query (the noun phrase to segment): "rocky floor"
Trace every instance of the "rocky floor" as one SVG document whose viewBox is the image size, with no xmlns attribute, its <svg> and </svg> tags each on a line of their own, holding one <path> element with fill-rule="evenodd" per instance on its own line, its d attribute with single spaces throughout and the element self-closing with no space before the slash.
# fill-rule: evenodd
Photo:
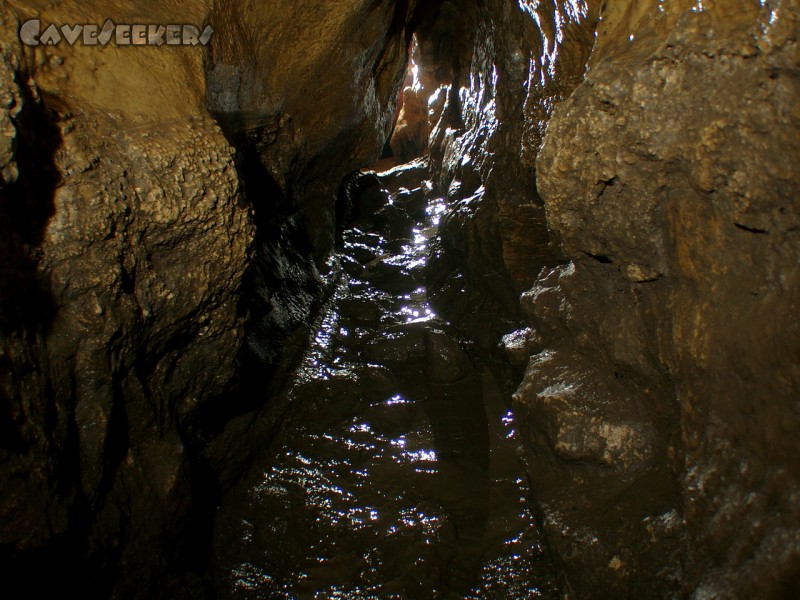
<svg viewBox="0 0 800 600">
<path fill-rule="evenodd" d="M 214 540 L 215 585 L 221 598 L 557 598 L 552 568 L 543 553 L 536 524 L 526 501 L 526 489 L 510 405 L 507 367 L 470 342 L 459 338 L 453 327 L 428 304 L 425 283 L 429 253 L 444 206 L 442 199 L 431 198 L 423 164 L 417 163 L 380 173 L 362 175 L 354 191 L 351 226 L 342 237 L 342 282 L 324 314 L 302 363 L 284 391 L 292 401 L 280 434 L 218 508 Z"/>
</svg>

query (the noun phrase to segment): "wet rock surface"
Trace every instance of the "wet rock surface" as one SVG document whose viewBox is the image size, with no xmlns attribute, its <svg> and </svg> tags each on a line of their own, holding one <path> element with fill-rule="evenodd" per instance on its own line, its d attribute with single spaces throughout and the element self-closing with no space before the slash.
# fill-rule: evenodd
<svg viewBox="0 0 800 600">
<path fill-rule="evenodd" d="M 546 350 L 533 357 L 517 397 L 517 408 L 532 412 L 524 427 L 532 456 L 555 464 L 561 475 L 530 470 L 546 515 L 547 529 L 577 595 L 591 598 L 599 587 L 627 595 L 637 588 L 662 595 L 705 597 L 783 597 L 796 581 L 800 558 L 797 488 L 800 477 L 795 450 L 798 334 L 796 329 L 798 244 L 792 232 L 797 228 L 799 184 L 795 165 L 800 153 L 796 107 L 800 81 L 797 75 L 797 6 L 792 3 L 737 3 L 708 7 L 690 1 L 666 8 L 653 1 L 632 12 L 608 4 L 586 79 L 554 112 L 537 163 L 537 180 L 549 221 L 572 263 L 546 272 L 523 301 Z M 613 472 L 611 481 L 594 481 L 571 513 L 558 494 Z M 615 506 L 606 523 L 591 523 L 608 498 Z"/>
<path fill-rule="evenodd" d="M 285 361 L 326 292 L 327 256 L 334 238 L 335 192 L 343 175 L 376 158 L 387 135 L 403 73 L 416 3 L 331 3 L 298 8 L 294 3 L 164 2 L 112 3 L 102 2 L 0 2 L 0 238 L 0 411 L 2 440 L 0 556 L 4 573 L 46 593 L 65 588 L 86 595 L 129 597 L 202 596 L 207 510 L 220 490 L 237 477 L 252 452 L 251 438 L 267 434 L 280 418 L 280 407 L 256 423 L 254 415 L 271 397 L 249 395 L 250 386 L 281 378 Z M 209 47 L 95 47 L 80 45 L 22 47 L 18 34 L 20 24 L 33 17 L 47 24 L 130 22 L 211 24 L 216 31 Z M 279 36 L 290 31 L 303 41 L 305 53 Z M 360 30 L 359 45 L 348 44 L 354 29 Z M 329 68 L 335 52 L 343 70 Z M 52 577 L 39 577 L 44 562 Z"/>
<path fill-rule="evenodd" d="M 405 269 L 386 281 L 408 278 L 413 284 L 402 289 L 368 277 L 346 276 L 323 317 L 304 362 L 283 391 L 292 402 L 278 438 L 254 464 L 252 471 L 225 497 L 218 512 L 214 547 L 218 596 L 225 598 L 428 597 L 432 598 L 557 597 L 550 567 L 539 543 L 539 533 L 526 499 L 526 489 L 509 407 L 508 367 L 465 341 L 429 306 L 424 282 L 430 242 L 439 221 L 441 202 L 432 198 L 424 218 L 408 228 L 397 251 L 388 250 L 394 240 L 387 230 L 374 226 L 366 231 L 361 218 L 344 233 L 344 248 L 366 248 Z M 390 203 L 399 172 L 380 174 L 387 190 L 383 203 Z"/>
<path fill-rule="evenodd" d="M 432 81 L 430 159 L 433 184 L 451 208 L 442 223 L 442 281 L 432 284 L 432 292 L 441 293 L 442 303 L 463 302 L 461 318 L 488 346 L 512 329 L 520 316 L 518 295 L 534 283 L 543 265 L 556 265 L 558 250 L 552 246 L 541 198 L 537 194 L 534 164 L 544 130 L 555 103 L 566 97 L 582 79 L 594 39 L 597 11 L 595 3 L 571 2 L 520 2 L 515 5 L 501 0 L 482 3 L 445 2 L 436 18 L 429 19 L 419 31 L 421 81 Z M 464 277 L 455 287 L 450 274 L 457 269 Z M 449 44 L 440 43 L 440 38 L 450 39 Z"/>
<path fill-rule="evenodd" d="M 515 315 L 515 292 L 527 289 L 520 306 L 530 326 L 528 333 L 509 323 L 485 337 L 503 340 L 507 358 L 528 371 L 515 399 L 526 443 L 534 498 L 545 516 L 545 531 L 568 591 L 576 597 L 651 595 L 781 596 L 793 583 L 797 567 L 795 487 L 797 462 L 790 458 L 795 417 L 797 338 L 791 315 L 796 307 L 794 223 L 797 178 L 791 166 L 797 159 L 797 6 L 794 2 L 652 3 L 518 3 L 524 14 L 488 5 L 481 36 L 454 48 L 458 60 L 441 61 L 440 48 L 426 45 L 424 33 L 446 27 L 434 20 L 420 30 L 420 53 L 445 84 L 432 100 L 431 161 L 434 185 L 451 203 L 443 218 L 442 277 L 431 289 L 478 331 L 492 328 L 484 315 Z M 458 13 L 445 4 L 441 15 L 463 24 L 477 14 L 459 4 Z M 781 517 L 756 516 L 767 505 Z"/>
</svg>

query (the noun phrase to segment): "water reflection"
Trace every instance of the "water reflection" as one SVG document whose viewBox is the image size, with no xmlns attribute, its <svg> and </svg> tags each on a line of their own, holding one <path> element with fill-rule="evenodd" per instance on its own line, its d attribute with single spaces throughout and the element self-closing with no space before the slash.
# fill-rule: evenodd
<svg viewBox="0 0 800 600">
<path fill-rule="evenodd" d="M 287 392 L 295 399 L 277 440 L 242 483 L 227 496 L 219 510 L 215 543 L 216 561 L 221 567 L 217 592 L 221 598 L 534 598 L 556 596 L 534 519 L 527 506 L 513 423 L 498 377 L 488 358 L 475 359 L 471 370 L 445 384 L 429 380 L 430 330 L 446 340 L 448 327 L 430 308 L 423 279 L 431 243 L 446 207 L 443 198 L 430 198 L 401 244 L 365 228 L 347 231 L 345 248 L 362 258 L 334 299 L 333 306 L 314 335 L 307 356 Z"/>
</svg>

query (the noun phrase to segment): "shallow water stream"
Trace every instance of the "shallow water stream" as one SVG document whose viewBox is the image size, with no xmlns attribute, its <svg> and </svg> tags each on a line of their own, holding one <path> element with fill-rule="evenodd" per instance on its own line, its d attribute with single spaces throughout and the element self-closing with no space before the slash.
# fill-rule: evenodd
<svg viewBox="0 0 800 600">
<path fill-rule="evenodd" d="M 477 346 L 457 337 L 452 327 L 429 307 L 424 282 L 430 244 L 444 209 L 443 201 L 430 198 L 424 181 L 408 181 L 410 171 L 379 174 L 386 193 L 373 194 L 379 211 L 357 219 L 343 235 L 343 277 L 300 366 L 285 390 L 292 402 L 279 434 L 218 508 L 214 546 L 218 595 L 225 598 L 557 598 L 552 569 L 543 553 L 535 521 L 526 502 L 526 489 L 508 399 L 509 383 L 505 366 Z"/>
</svg>

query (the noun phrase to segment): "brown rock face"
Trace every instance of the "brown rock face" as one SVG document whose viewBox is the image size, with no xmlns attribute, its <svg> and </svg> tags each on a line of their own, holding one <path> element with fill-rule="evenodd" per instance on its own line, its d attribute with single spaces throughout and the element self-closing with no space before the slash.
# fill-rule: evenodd
<svg viewBox="0 0 800 600">
<path fill-rule="evenodd" d="M 453 208 L 444 219 L 442 231 L 441 303 L 464 303 L 456 309 L 484 341 L 495 343 L 501 329 L 504 334 L 519 315 L 517 295 L 532 285 L 542 265 L 554 262 L 542 203 L 536 190 L 532 164 L 539 146 L 529 140 L 540 138 L 555 98 L 560 98 L 581 78 L 591 46 L 576 42 L 592 38 L 595 12 L 588 8 L 573 9 L 570 3 L 444 3 L 438 14 L 425 22 L 418 32 L 421 52 L 420 63 L 423 81 L 436 81 L 440 88 L 430 100 L 431 136 L 431 174 L 437 189 Z M 463 274 L 463 278 L 452 278 L 453 269 Z"/>
<path fill-rule="evenodd" d="M 0 257 L 3 273 L 0 289 L 0 376 L 1 442 L 0 543 L 5 568 L 21 577 L 41 570 L 43 560 L 64 578 L 32 579 L 37 586 L 73 586 L 103 595 L 169 597 L 194 585 L 175 575 L 202 545 L 202 521 L 193 521 L 215 499 L 204 448 L 233 415 L 257 408 L 267 400 L 230 394 L 241 377 L 241 365 L 273 365 L 281 359 L 285 337 L 306 321 L 324 280 L 316 265 L 323 266 L 333 240 L 335 192 L 343 175 L 376 158 L 390 129 L 416 8 L 415 3 L 363 2 L 325 4 L 192 2 L 174 6 L 155 1 L 121 5 L 100 1 L 79 3 L 12 2 L 0 4 L 0 105 Z M 216 29 L 210 47 L 159 47 L 21 46 L 19 25 L 32 17 L 49 24 L 105 23 L 209 23 Z M 219 460 L 212 449 L 210 463 L 219 470 L 248 450 L 241 445 Z"/>
<path fill-rule="evenodd" d="M 506 337 L 510 356 L 532 355 L 515 403 L 527 437 L 531 476 L 555 556 L 562 561 L 566 585 L 576 597 L 649 595 L 780 596 L 793 587 L 798 567 L 797 461 L 793 456 L 798 381 L 797 280 L 798 249 L 793 233 L 797 226 L 798 93 L 797 6 L 795 2 L 657 3 L 535 3 L 481 8 L 464 5 L 420 29 L 423 63 L 445 85 L 432 102 L 431 164 L 435 182 L 453 206 L 443 222 L 443 302 L 459 303 L 464 313 L 482 314 L 480 304 L 507 318 L 515 314 L 507 299 L 516 289 L 531 288 L 522 296 L 522 310 L 534 329 Z M 535 189 L 545 201 L 547 232 Z M 477 317 L 472 322 L 485 329 L 488 320 Z M 450 277 L 456 267 L 464 278 Z"/>
<path fill-rule="evenodd" d="M 563 558 L 576 596 L 592 597 L 600 588 L 627 595 L 636 589 L 702 597 L 780 597 L 794 586 L 800 564 L 798 487 L 800 472 L 796 455 L 799 333 L 796 318 L 800 296 L 798 228 L 800 183 L 795 166 L 800 155 L 798 100 L 797 4 L 730 2 L 709 7 L 690 2 L 668 7 L 654 2 L 626 8 L 618 3 L 605 9 L 588 76 L 571 97 L 556 108 L 537 162 L 537 180 L 550 224 L 571 262 L 569 266 L 545 273 L 526 298 L 530 316 L 544 339 L 541 352 L 533 357 L 516 401 L 527 414 L 531 454 L 550 463 L 546 473 L 533 472 L 555 548 Z"/>
</svg>

